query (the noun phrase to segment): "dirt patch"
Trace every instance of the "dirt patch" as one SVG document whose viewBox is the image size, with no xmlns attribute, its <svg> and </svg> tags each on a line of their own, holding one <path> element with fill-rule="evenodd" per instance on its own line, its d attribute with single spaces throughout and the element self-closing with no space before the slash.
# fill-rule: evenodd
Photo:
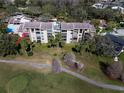
<svg viewBox="0 0 124 93">
<path fill-rule="evenodd" d="M 26 56 L 18 56 L 13 60 L 23 61 L 35 63 L 42 63 L 51 64 L 52 60 L 52 57 L 51 56 L 47 54 L 43 54 L 39 55 L 38 54 L 34 54 L 34 55 L 30 57 Z"/>
<path fill-rule="evenodd" d="M 20 69 L 28 71 L 35 71 L 41 73 L 42 72 L 43 73 L 47 73 L 51 72 L 51 67 L 43 68 L 35 68 L 29 65 L 17 64 L 9 64 L 9 66 L 11 66 L 13 71 L 17 71 L 15 70 Z"/>
</svg>

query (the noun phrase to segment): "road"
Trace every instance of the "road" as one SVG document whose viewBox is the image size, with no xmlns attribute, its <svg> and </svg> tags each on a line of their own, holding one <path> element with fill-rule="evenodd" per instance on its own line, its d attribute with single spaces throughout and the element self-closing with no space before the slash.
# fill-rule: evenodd
<svg viewBox="0 0 124 93">
<path fill-rule="evenodd" d="M 122 86 L 113 85 L 109 84 L 105 84 L 101 82 L 97 82 L 84 76 L 77 73 L 69 70 L 65 68 L 62 67 L 61 70 L 66 73 L 78 78 L 88 83 L 101 88 L 109 89 L 113 90 L 124 91 L 124 87 Z M 10 60 L 0 60 L 1 63 L 7 63 L 11 64 L 9 63 L 14 64 L 18 64 L 22 65 L 20 64 L 25 65 L 32 66 L 32 67 L 40 69 L 41 68 L 46 68 L 51 67 L 51 65 L 38 63 L 26 62 L 22 61 Z"/>
</svg>

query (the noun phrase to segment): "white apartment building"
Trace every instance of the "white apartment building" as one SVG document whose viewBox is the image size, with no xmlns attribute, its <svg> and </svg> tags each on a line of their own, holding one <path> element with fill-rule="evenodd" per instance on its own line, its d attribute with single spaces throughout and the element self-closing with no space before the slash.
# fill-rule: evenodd
<svg viewBox="0 0 124 93">
<path fill-rule="evenodd" d="M 19 16 L 12 17 L 9 22 L 8 25 L 8 29 L 7 27 L 8 32 L 12 33 L 17 34 L 21 37 L 22 37 L 23 33 L 27 33 L 30 38 L 31 41 L 34 42 L 48 43 L 48 41 L 51 35 L 53 35 L 55 38 L 57 34 L 60 33 L 62 34 L 62 39 L 67 43 L 77 42 L 81 40 L 83 35 L 85 34 L 89 34 L 93 37 L 96 32 L 96 31 L 95 27 L 88 22 L 85 22 L 81 23 L 77 22 L 71 23 L 73 22 L 68 23 L 64 22 L 58 22 L 57 20 L 53 20 L 53 22 L 39 22 L 35 20 L 36 21 L 32 21 L 32 19 L 28 18 L 23 15 L 17 15 Z"/>
<path fill-rule="evenodd" d="M 77 42 L 81 40 L 82 39 L 82 35 L 86 34 L 90 34 L 91 36 L 95 36 L 94 35 L 96 32 L 96 30 L 94 26 L 87 22 L 81 23 L 69 23 L 61 22 L 63 23 L 57 22 L 27 22 L 23 24 L 22 24 L 19 29 L 18 32 L 20 36 L 23 33 L 28 33 L 30 38 L 32 42 L 35 42 L 48 43 L 48 40 L 52 34 L 54 37 L 59 33 L 63 34 L 62 35 L 62 39 L 67 43 Z"/>
</svg>

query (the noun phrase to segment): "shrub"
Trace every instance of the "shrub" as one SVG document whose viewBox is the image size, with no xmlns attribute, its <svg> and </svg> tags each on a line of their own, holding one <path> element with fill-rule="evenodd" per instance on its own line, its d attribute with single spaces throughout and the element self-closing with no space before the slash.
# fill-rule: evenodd
<svg viewBox="0 0 124 93">
<path fill-rule="evenodd" d="M 110 78 L 115 79 L 119 79 L 121 75 L 123 68 L 123 67 L 120 61 L 116 62 L 114 62 L 114 63 L 108 66 L 107 70 L 107 74 L 108 74 Z"/>
<path fill-rule="evenodd" d="M 53 58 L 52 64 L 52 68 L 53 72 L 57 73 L 61 72 L 61 61 L 59 59 L 55 58 L 54 60 Z"/>
<path fill-rule="evenodd" d="M 33 52 L 32 51 L 28 51 L 30 52 L 27 52 L 28 57 L 29 56 L 33 56 Z"/>
</svg>

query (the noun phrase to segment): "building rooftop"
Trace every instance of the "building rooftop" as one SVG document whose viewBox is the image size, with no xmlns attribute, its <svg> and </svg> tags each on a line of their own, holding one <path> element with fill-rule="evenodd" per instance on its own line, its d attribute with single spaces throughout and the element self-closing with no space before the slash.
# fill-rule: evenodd
<svg viewBox="0 0 124 93">
<path fill-rule="evenodd" d="M 20 32 L 24 31 L 22 30 L 28 28 L 32 29 L 30 28 L 38 29 L 47 30 L 52 29 L 52 22 L 37 22 L 33 21 L 35 22 L 27 22 L 23 24 L 21 24 L 19 28 L 19 32 Z"/>
<path fill-rule="evenodd" d="M 88 22 L 80 23 L 76 22 L 78 23 L 74 22 L 76 23 L 68 23 L 62 22 L 61 25 L 61 29 L 63 30 L 67 30 L 80 29 L 89 29 L 93 31 L 97 30 L 95 28 L 95 27 Z"/>
<path fill-rule="evenodd" d="M 36 28 L 34 29 L 38 28 L 37 29 L 47 30 L 51 30 L 53 26 L 53 22 L 37 22 L 33 21 L 35 22 L 27 22 L 23 24 L 22 23 L 19 29 L 19 31 L 21 31 L 26 28 Z M 96 31 L 95 27 L 89 23 L 68 23 L 62 22 L 61 24 L 60 22 L 61 28 L 61 30 L 68 30 L 81 29 L 91 29 L 92 31 Z"/>
</svg>

